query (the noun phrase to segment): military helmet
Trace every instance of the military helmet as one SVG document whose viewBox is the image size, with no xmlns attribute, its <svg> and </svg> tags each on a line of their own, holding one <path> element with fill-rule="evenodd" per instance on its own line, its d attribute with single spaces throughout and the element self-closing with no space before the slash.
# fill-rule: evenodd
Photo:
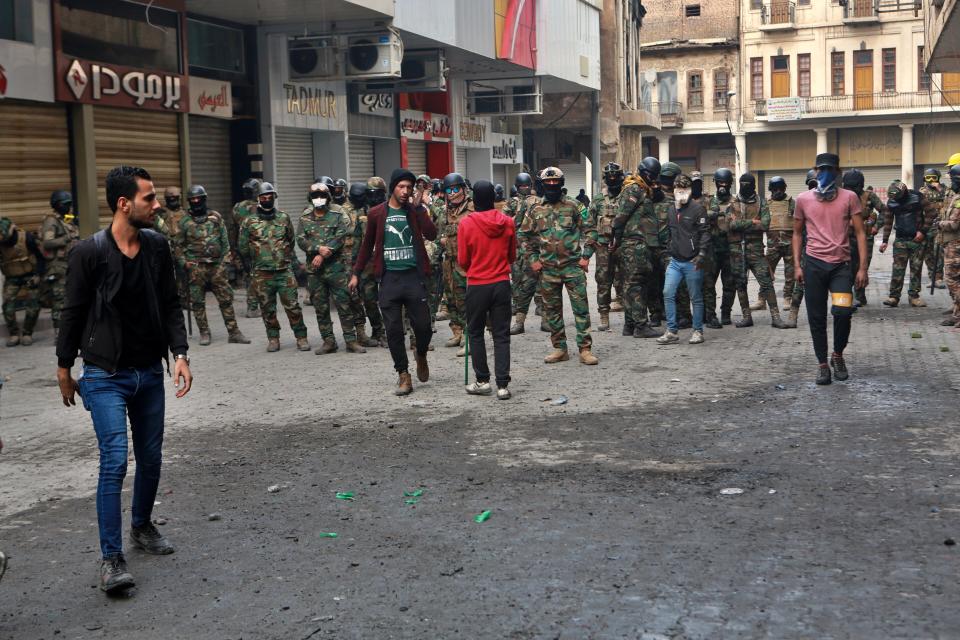
<svg viewBox="0 0 960 640">
<path fill-rule="evenodd" d="M 274 196 L 278 196 L 278 193 L 273 184 L 269 182 L 264 181 L 259 185 L 257 195 L 258 197 L 269 194 L 273 194 Z"/>
<path fill-rule="evenodd" d="M 438 178 L 433 178 L 431 182 L 431 192 L 434 194 L 439 194 L 442 190 L 442 181 Z"/>
<path fill-rule="evenodd" d="M 817 173 L 815 169 L 810 169 L 807 173 L 805 180 L 805 183 L 808 187 L 808 189 L 812 189 L 816 187 L 818 182 L 817 179 Z"/>
<path fill-rule="evenodd" d="M 675 189 L 692 189 L 693 181 L 691 177 L 685 174 L 681 174 L 681 175 L 675 178 L 673 185 Z"/>
<path fill-rule="evenodd" d="M 702 172 L 698 171 L 691 171 L 690 176 L 691 182 L 696 182 L 698 181 L 703 182 L 703 176 Z"/>
<path fill-rule="evenodd" d="M 647 156 L 638 164 L 637 173 L 640 175 L 649 183 L 656 181 L 661 171 L 661 164 L 658 159 L 651 156 Z"/>
<path fill-rule="evenodd" d="M 425 174 L 420 174 L 422 175 L 417 176 L 415 183 L 423 182 L 427 185 L 431 185 L 431 178 L 429 175 Z"/>
<path fill-rule="evenodd" d="M 623 174 L 623 169 L 618 163 L 614 162 L 609 162 L 604 166 L 603 170 L 603 174 L 606 178 L 607 175 Z"/>
<path fill-rule="evenodd" d="M 56 208 L 58 204 L 72 204 L 73 200 L 72 195 L 69 191 L 61 190 L 57 190 L 52 192 L 50 199 L 50 205 L 52 208 Z"/>
<path fill-rule="evenodd" d="M 864 175 L 859 169 L 854 168 L 848 170 L 843 174 L 841 182 L 843 188 L 857 192 L 859 192 L 863 190 L 865 182 Z"/>
<path fill-rule="evenodd" d="M 510 197 L 516 197 L 519 193 L 519 192 L 516 186 L 511 186 L 510 189 Z"/>
<path fill-rule="evenodd" d="M 929 168 L 924 171 L 923 177 L 925 182 L 939 182 L 941 177 L 941 173 L 938 169 L 934 168 Z"/>
<path fill-rule="evenodd" d="M 959 163 L 952 166 L 950 170 L 948 171 L 948 175 L 953 179 L 960 179 L 960 163 Z"/>
<path fill-rule="evenodd" d="M 244 198 L 250 200 L 255 198 L 261 182 L 258 178 L 250 178 L 242 184 L 241 190 Z"/>
<path fill-rule="evenodd" d="M 751 173 L 748 172 L 741 175 L 738 181 L 740 185 L 749 185 L 756 186 L 756 177 Z"/>
<path fill-rule="evenodd" d="M 373 176 L 367 180 L 366 185 L 367 190 L 381 190 L 386 192 L 386 183 L 382 178 L 377 176 Z"/>
<path fill-rule="evenodd" d="M 519 188 L 521 186 L 533 186 L 534 182 L 533 178 L 529 173 L 525 172 L 521 172 L 517 174 L 515 180 L 514 185 Z"/>
<path fill-rule="evenodd" d="M 907 197 L 909 190 L 906 184 L 905 184 L 900 180 L 894 180 L 889 186 L 887 192 L 888 198 L 897 201 L 901 201 Z"/>
<path fill-rule="evenodd" d="M 346 188 L 348 185 L 345 179 L 341 178 L 337 178 L 334 183 L 334 187 Z"/>
<path fill-rule="evenodd" d="M 542 170 L 538 176 L 541 181 L 549 179 L 560 179 L 562 185 L 565 180 L 562 170 L 557 167 L 549 166 Z"/>
<path fill-rule="evenodd" d="M 786 191 L 787 187 L 787 184 L 784 178 L 780 176 L 773 176 L 768 182 L 768 189 L 772 191 L 776 188 Z"/>
<path fill-rule="evenodd" d="M 674 184 L 676 178 L 680 176 L 682 172 L 681 168 L 676 164 L 672 162 L 667 162 L 662 164 L 657 179 L 661 185 L 670 186 Z"/>
<path fill-rule="evenodd" d="M 453 172 L 448 174 L 443 178 L 442 187 L 444 191 L 451 188 L 459 186 L 459 187 L 463 188 L 467 186 L 466 181 L 460 173 Z"/>
<path fill-rule="evenodd" d="M 319 177 L 315 178 L 314 183 L 322 183 L 326 185 L 331 192 L 335 185 L 334 179 L 329 176 L 324 175 Z"/>
<path fill-rule="evenodd" d="M 367 184 L 361 181 L 357 181 L 350 184 L 348 196 L 351 201 L 355 201 L 362 202 L 365 196 L 367 188 Z"/>
<path fill-rule="evenodd" d="M 7 242 L 12 238 L 14 233 L 16 230 L 16 226 L 10 218 L 0 217 L 0 242 Z"/>
<path fill-rule="evenodd" d="M 496 201 L 503 201 L 506 197 L 505 190 L 502 184 L 498 183 L 494 187 L 495 197 Z"/>
<path fill-rule="evenodd" d="M 315 198 L 320 196 L 325 195 L 329 196 L 330 192 L 330 187 L 326 183 L 320 182 L 316 182 L 309 186 L 309 194 L 310 198 Z"/>
<path fill-rule="evenodd" d="M 734 179 L 733 172 L 728 168 L 723 167 L 717 169 L 714 173 L 714 183 L 732 184 Z"/>
<path fill-rule="evenodd" d="M 193 185 L 188 189 L 187 196 L 188 201 L 193 198 L 197 197 L 201 197 L 206 198 L 208 195 L 205 189 L 202 185 Z"/>
<path fill-rule="evenodd" d="M 164 198 L 181 198 L 181 189 L 176 186 L 169 186 L 164 191 Z"/>
</svg>

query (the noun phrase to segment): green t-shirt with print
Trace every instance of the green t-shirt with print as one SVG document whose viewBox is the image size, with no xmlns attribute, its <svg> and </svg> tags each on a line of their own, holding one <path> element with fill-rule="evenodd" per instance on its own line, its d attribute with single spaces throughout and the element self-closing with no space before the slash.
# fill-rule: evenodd
<svg viewBox="0 0 960 640">
<path fill-rule="evenodd" d="M 413 245 L 413 231 L 408 222 L 406 211 L 400 209 L 388 208 L 388 213 L 385 224 L 383 245 L 385 270 L 394 271 L 413 269 L 417 267 L 415 251 Z"/>
</svg>

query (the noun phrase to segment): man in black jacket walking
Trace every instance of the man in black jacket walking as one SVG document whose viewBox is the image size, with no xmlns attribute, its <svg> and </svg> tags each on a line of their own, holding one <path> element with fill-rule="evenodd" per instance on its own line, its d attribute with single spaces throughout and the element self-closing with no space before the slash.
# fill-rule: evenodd
<svg viewBox="0 0 960 640">
<path fill-rule="evenodd" d="M 150 521 L 160 476 L 164 422 L 163 362 L 169 349 L 175 358 L 174 375 L 179 399 L 189 391 L 192 383 L 183 318 L 169 245 L 163 236 L 151 230 L 159 208 L 153 183 L 145 169 L 123 166 L 111 170 L 106 177 L 106 199 L 114 215 L 110 226 L 76 245 L 70 255 L 66 277 L 66 297 L 57 344 L 58 381 L 64 405 L 72 406 L 78 391 L 87 410 L 91 413 L 100 453 L 100 466 L 96 500 L 102 558 L 99 575 L 100 589 L 110 592 L 134 586 L 122 552 L 121 492 L 127 464 L 127 415 L 130 422 L 136 467 L 132 506 L 130 543 L 149 554 L 164 555 L 175 551 Z M 78 354 L 84 360 L 78 381 L 73 379 L 70 371 Z"/>
<path fill-rule="evenodd" d="M 680 175 L 674 183 L 674 202 L 669 211 L 668 224 L 670 235 L 669 252 L 671 259 L 666 272 L 663 293 L 667 319 L 667 331 L 656 341 L 660 344 L 671 344 L 679 342 L 676 306 L 676 293 L 681 281 L 685 280 L 693 305 L 693 334 L 688 343 L 699 344 L 704 342 L 703 333 L 704 306 L 702 292 L 703 271 L 702 266 L 710 250 L 711 235 L 706 211 L 700 203 L 692 200 L 692 181 L 688 175 Z"/>
</svg>

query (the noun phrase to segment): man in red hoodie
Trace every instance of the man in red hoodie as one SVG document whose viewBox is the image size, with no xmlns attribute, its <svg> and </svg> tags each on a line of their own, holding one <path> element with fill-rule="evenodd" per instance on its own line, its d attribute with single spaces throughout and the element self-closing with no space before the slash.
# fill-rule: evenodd
<svg viewBox="0 0 960 640">
<path fill-rule="evenodd" d="M 458 262 L 467 274 L 466 304 L 467 328 L 476 381 L 466 387 L 466 393 L 474 395 L 488 395 L 492 393 L 484 339 L 484 331 L 489 317 L 493 337 L 497 399 L 505 400 L 512 397 L 508 389 L 510 362 L 510 325 L 512 306 L 511 281 L 511 266 L 516 260 L 516 231 L 513 219 L 495 208 L 495 186 L 487 180 L 480 180 L 473 185 L 473 200 L 476 210 L 460 222 L 458 233 Z"/>
</svg>

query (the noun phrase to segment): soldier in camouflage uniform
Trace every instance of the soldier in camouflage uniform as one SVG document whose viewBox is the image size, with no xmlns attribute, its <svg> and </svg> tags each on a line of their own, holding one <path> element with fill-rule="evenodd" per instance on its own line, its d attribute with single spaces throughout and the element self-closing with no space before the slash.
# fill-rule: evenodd
<svg viewBox="0 0 960 640">
<path fill-rule="evenodd" d="M 377 339 L 379 347 L 388 348 L 382 316 L 379 307 L 379 286 L 372 269 L 372 265 L 368 265 L 360 277 L 357 290 L 373 328 L 373 336 Z M 357 228 L 355 232 L 355 246 L 359 248 L 367 229 L 367 213 L 373 207 L 386 201 L 386 195 L 387 185 L 382 178 L 375 176 L 367 179 L 365 193 L 365 207 L 363 213 L 359 216 Z"/>
<path fill-rule="evenodd" d="M 708 208 L 708 218 L 711 232 L 712 248 L 704 267 L 704 287 L 703 294 L 705 309 L 705 326 L 716 329 L 732 324 L 731 312 L 736 294 L 736 281 L 731 262 L 728 236 L 729 222 L 729 212 L 733 205 L 734 198 L 732 192 L 733 174 L 728 168 L 718 168 L 714 174 L 714 182 L 717 192 L 711 197 Z M 720 318 L 717 317 L 716 294 L 716 284 L 719 277 L 722 291 L 720 307 Z"/>
<path fill-rule="evenodd" d="M 8 331 L 7 348 L 19 345 L 29 346 L 33 343 L 32 334 L 40 312 L 39 276 L 37 272 L 38 258 L 41 254 L 33 235 L 18 228 L 10 218 L 0 217 L 0 270 L 4 277 L 2 296 L 2 311 Z M 16 316 L 16 303 L 22 296 L 26 315 L 22 327 L 18 324 Z"/>
<path fill-rule="evenodd" d="M 154 228 L 167 238 L 175 264 L 177 263 L 177 258 L 180 247 L 176 244 L 179 233 L 179 223 L 186 214 L 181 203 L 181 189 L 175 186 L 164 189 L 164 207 L 159 208 L 155 219 Z M 175 273 L 176 280 L 182 308 L 189 309 L 189 283 L 187 277 L 178 267 Z"/>
<path fill-rule="evenodd" d="M 241 224 L 238 240 L 239 253 L 250 265 L 253 272 L 253 281 L 268 339 L 268 352 L 278 352 L 280 327 L 276 314 L 276 301 L 279 296 L 295 336 L 298 350 L 310 351 L 307 333 L 298 299 L 297 283 L 292 268 L 296 234 L 288 214 L 276 208 L 277 191 L 270 182 L 262 182 L 258 191 L 258 205 L 256 215 L 245 219 Z"/>
<path fill-rule="evenodd" d="M 613 222 L 619 211 L 619 201 L 625 177 L 621 166 L 613 161 L 604 166 L 603 178 L 607 188 L 606 194 L 595 197 L 588 208 L 588 213 L 591 223 L 597 231 L 598 239 L 596 249 L 596 274 L 598 310 L 600 318 L 597 331 L 610 331 L 609 314 L 611 310 L 611 292 L 615 284 L 619 294 L 622 270 L 618 252 L 610 249 L 613 239 Z"/>
<path fill-rule="evenodd" d="M 655 279 L 654 259 L 651 253 L 651 246 L 659 247 L 658 225 L 653 200 L 655 193 L 653 186 L 656 182 L 661 167 L 657 158 L 647 157 L 638 165 L 637 173 L 625 180 L 618 202 L 618 211 L 613 223 L 613 250 L 619 255 L 624 279 L 624 326 L 622 335 L 640 338 L 657 338 L 660 334 L 652 329 L 648 314 L 649 304 L 650 281 Z"/>
<path fill-rule="evenodd" d="M 656 289 L 651 284 L 648 290 L 648 305 L 651 311 L 651 326 L 659 326 L 661 320 L 665 318 L 663 292 L 666 271 L 670 263 L 671 258 L 668 251 L 670 236 L 668 225 L 668 218 L 675 210 L 674 206 L 673 187 L 675 179 L 682 174 L 680 167 L 672 162 L 664 162 L 657 179 L 661 195 L 655 195 L 654 210 L 657 217 L 658 240 L 656 245 L 651 245 L 651 253 L 656 280 Z M 690 298 L 685 281 L 681 283 L 676 295 L 678 325 L 680 329 L 690 328 L 692 324 L 692 316 Z"/>
<path fill-rule="evenodd" d="M 786 193 L 787 187 L 786 181 L 781 176 L 773 176 L 768 183 L 771 198 L 766 202 L 770 213 L 770 225 L 766 234 L 767 240 L 766 258 L 772 282 L 774 281 L 776 269 L 782 258 L 784 265 L 784 280 L 783 297 L 786 308 L 790 304 L 795 283 L 795 266 L 793 262 L 792 243 L 795 204 L 793 198 Z M 764 302 L 767 298 L 767 292 L 761 290 L 760 297 Z"/>
<path fill-rule="evenodd" d="M 461 347 L 457 355 L 461 356 L 465 353 L 463 337 L 465 317 L 466 275 L 457 260 L 457 231 L 460 220 L 474 211 L 473 199 L 467 195 L 466 181 L 459 173 L 450 173 L 442 180 L 447 205 L 441 214 L 438 225 L 438 236 L 441 240 L 443 249 L 443 270 L 450 325 L 453 336 L 445 343 L 446 347 Z"/>
<path fill-rule="evenodd" d="M 842 179 L 842 187 L 855 193 L 859 197 L 862 209 L 862 213 L 867 241 L 867 249 L 868 271 L 872 260 L 874 249 L 874 239 L 882 225 L 886 208 L 878 196 L 871 190 L 864 190 L 864 175 L 857 169 L 851 169 L 844 173 Z M 851 247 L 851 269 L 855 274 L 859 269 L 859 252 L 856 236 L 851 227 L 850 239 Z M 859 307 L 867 305 L 865 289 L 855 289 L 855 297 L 854 306 Z"/>
<path fill-rule="evenodd" d="M 580 362 L 587 365 L 596 365 L 599 361 L 592 353 L 586 273 L 597 239 L 596 231 L 589 219 L 580 214 L 582 204 L 562 195 L 564 180 L 562 171 L 555 167 L 548 167 L 540 173 L 544 191 L 544 199 L 527 212 L 520 229 L 519 238 L 528 249 L 533 271 L 540 272 L 540 287 L 544 305 L 543 315 L 551 333 L 551 342 L 555 350 L 544 359 L 547 364 L 569 360 L 563 316 L 562 293 L 566 286 L 575 320 L 577 345 L 580 353 Z"/>
<path fill-rule="evenodd" d="M 350 216 L 339 206 L 332 202 L 332 194 L 328 184 L 321 182 L 311 185 L 309 194 L 311 206 L 305 209 L 298 223 L 296 239 L 297 245 L 305 252 L 308 275 L 307 290 L 316 312 L 318 325 L 323 342 L 314 352 L 318 355 L 336 352 L 338 348 L 334 335 L 329 303 L 331 296 L 336 306 L 347 351 L 353 353 L 365 353 L 366 349 L 358 342 L 357 331 L 358 320 L 354 316 L 354 306 L 347 285 L 352 264 L 352 247 L 347 247 L 347 240 L 351 238 L 355 228 Z"/>
<path fill-rule="evenodd" d="M 50 201 L 53 211 L 44 216 L 41 233 L 41 249 L 46 262 L 45 285 L 49 289 L 53 327 L 58 331 L 61 310 L 65 300 L 65 285 L 67 265 L 67 257 L 70 251 L 79 240 L 79 230 L 72 212 L 72 195 L 66 191 L 54 191 Z"/>
<path fill-rule="evenodd" d="M 262 182 L 255 178 L 250 178 L 242 186 L 243 200 L 235 204 L 229 216 L 225 219 L 231 248 L 237 258 L 234 270 L 245 278 L 247 283 L 245 316 L 249 318 L 260 317 L 259 303 L 253 287 L 252 271 L 240 256 L 238 249 L 239 232 L 242 224 L 246 219 L 256 216 L 257 206 L 257 200 L 256 195 Z M 239 281 L 241 276 L 237 276 Z"/>
<path fill-rule="evenodd" d="M 882 302 L 886 307 L 898 307 L 906 273 L 909 266 L 910 278 L 908 293 L 911 307 L 925 307 L 926 303 L 920 298 L 922 269 L 926 237 L 938 211 L 937 205 L 928 201 L 920 192 L 908 188 L 903 182 L 897 180 L 889 185 L 887 207 L 889 212 L 883 228 L 883 239 L 880 248 L 881 254 L 886 251 L 891 230 L 895 228 L 897 233 L 893 248 L 893 264 L 889 295 L 888 299 Z"/>
<path fill-rule="evenodd" d="M 346 201 L 342 206 L 343 210 L 351 218 L 351 231 L 344 244 L 344 253 L 349 255 L 349 264 L 351 268 L 355 261 L 362 239 L 366 223 L 366 200 L 367 184 L 363 182 L 354 182 L 349 187 Z M 372 309 L 365 306 L 362 287 L 358 287 L 357 291 L 351 295 L 351 307 L 356 325 L 358 342 L 365 347 L 386 346 L 381 315 L 374 299 Z M 368 314 L 371 324 L 371 336 L 367 336 L 365 327 Z"/>
<path fill-rule="evenodd" d="M 525 333 L 525 321 L 532 299 L 536 310 L 540 310 L 542 305 L 539 295 L 539 285 L 540 275 L 531 269 L 529 256 L 524 246 L 518 242 L 517 258 L 512 268 L 511 276 L 512 282 L 514 320 L 510 330 L 511 336 Z M 513 217 L 517 230 L 521 227 L 527 212 L 538 203 L 538 198 L 533 191 L 534 180 L 527 172 L 521 172 L 514 178 L 517 195 L 509 200 L 503 210 L 504 214 Z M 544 328 L 542 320 L 540 328 Z"/>
<path fill-rule="evenodd" d="M 951 187 L 947 192 L 948 196 L 940 219 L 937 223 L 937 229 L 939 233 L 944 256 L 944 278 L 953 303 L 950 315 L 941 323 L 945 326 L 954 326 L 960 328 L 960 165 L 954 165 L 949 172 Z"/>
<path fill-rule="evenodd" d="M 936 232 L 928 234 L 925 242 L 924 261 L 927 266 L 928 276 L 934 284 L 935 288 L 946 288 L 943 282 L 944 278 L 943 256 L 942 251 L 937 253 L 938 239 Z M 924 171 L 924 184 L 920 189 L 921 194 L 927 199 L 936 210 L 936 217 L 940 218 L 946 204 L 946 196 L 944 187 L 940 182 L 941 175 L 939 170 L 932 168 Z"/>
<path fill-rule="evenodd" d="M 737 292 L 743 316 L 734 326 L 741 327 L 754 326 L 747 291 L 748 272 L 752 272 L 760 285 L 760 292 L 764 295 L 771 314 L 771 326 L 778 328 L 787 328 L 780 316 L 777 301 L 769 269 L 764 256 L 763 233 L 769 229 L 770 221 L 770 213 L 766 202 L 758 196 L 756 189 L 756 178 L 748 173 L 740 177 L 738 194 L 731 208 L 728 235 L 728 245 L 730 249 L 730 259 L 737 285 Z"/>
<path fill-rule="evenodd" d="M 180 220 L 176 242 L 179 249 L 176 258 L 182 272 L 189 281 L 189 297 L 192 311 L 196 320 L 200 336 L 199 344 L 205 346 L 211 344 L 211 334 L 205 306 L 206 291 L 209 286 L 218 302 L 225 325 L 228 331 L 228 343 L 250 344 L 238 327 L 233 306 L 233 290 L 228 281 L 225 264 L 230 252 L 227 229 L 220 212 L 207 209 L 207 193 L 202 185 L 194 185 L 188 191 L 187 197 L 190 215 L 184 217 Z"/>
</svg>

